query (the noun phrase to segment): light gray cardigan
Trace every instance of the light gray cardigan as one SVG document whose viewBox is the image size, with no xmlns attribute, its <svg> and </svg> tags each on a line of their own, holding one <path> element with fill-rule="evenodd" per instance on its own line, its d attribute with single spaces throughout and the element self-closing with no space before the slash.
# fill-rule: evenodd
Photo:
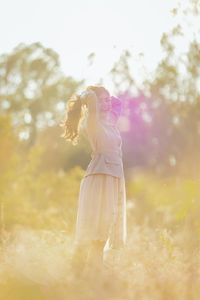
<svg viewBox="0 0 200 300">
<path fill-rule="evenodd" d="M 120 178 L 124 177 L 124 174 L 122 158 L 122 141 L 120 133 L 117 125 L 116 118 L 114 123 L 110 112 L 105 113 L 104 117 L 100 119 L 99 109 L 96 96 L 91 100 L 96 102 L 96 108 L 94 111 L 94 107 L 95 106 L 91 107 L 89 102 L 88 109 L 88 114 L 86 119 L 82 126 L 82 132 L 85 137 L 89 140 L 92 150 L 93 150 L 91 156 L 92 158 L 86 170 L 84 177 L 93 174 L 106 174 L 114 176 Z M 90 114 L 93 114 L 93 122 L 96 124 L 91 124 L 95 126 L 88 126 L 88 119 L 90 116 Z"/>
</svg>

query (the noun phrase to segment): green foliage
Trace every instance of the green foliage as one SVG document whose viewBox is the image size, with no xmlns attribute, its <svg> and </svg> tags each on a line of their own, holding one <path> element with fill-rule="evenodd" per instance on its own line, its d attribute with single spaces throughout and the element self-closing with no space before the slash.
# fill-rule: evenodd
<svg viewBox="0 0 200 300">
<path fill-rule="evenodd" d="M 74 80 L 71 76 L 66 77 L 61 70 L 59 56 L 53 49 L 46 48 L 40 43 L 38 42 L 27 45 L 21 43 L 15 47 L 11 53 L 7 54 L 2 54 L 0 57 L 0 101 L 2 104 L 0 107 L 0 113 L 10 113 L 15 122 L 15 126 L 22 132 L 28 133 L 29 140 L 29 145 L 34 145 L 38 130 L 45 127 L 55 125 L 57 120 L 62 116 L 61 115 L 57 105 L 61 105 L 63 108 L 66 101 L 77 88 L 83 84 L 84 80 L 80 81 Z"/>
<path fill-rule="evenodd" d="M 138 210 L 142 209 L 143 217 L 145 211 L 148 215 L 150 224 L 153 218 L 154 220 L 154 225 L 163 226 L 169 225 L 170 226 L 181 224 L 183 225 L 187 218 L 190 218 L 191 225 L 197 233 L 199 229 L 198 219 L 199 221 L 200 201 L 200 184 L 199 180 L 194 180 L 187 178 L 177 178 L 173 177 L 169 178 L 160 178 L 150 173 L 142 173 L 134 176 L 127 186 L 127 193 L 129 197 Z M 158 218 L 156 220 L 156 214 Z M 163 216 L 160 219 L 159 216 Z"/>
<path fill-rule="evenodd" d="M 20 150 L 19 143 L 13 131 L 11 124 L 11 120 L 9 116 L 1 116 L 0 121 L 0 136 L 3 147 L 0 148 L 2 165 L 0 176 L 0 183 L 1 191 L 0 195 L 1 207 L 1 226 L 8 228 L 15 226 L 16 224 L 33 228 L 48 229 L 56 228 L 65 230 L 70 234 L 74 233 L 76 217 L 79 191 L 81 179 L 85 172 L 83 168 L 77 165 L 66 171 L 60 168 L 53 169 L 47 166 L 44 169 L 44 162 L 48 155 L 48 143 L 38 143 L 26 153 Z M 198 180 L 178 177 L 161 178 L 149 172 L 143 172 L 134 176 L 131 180 L 127 181 L 127 200 L 129 204 L 127 209 L 128 217 L 128 222 L 130 225 L 136 223 L 142 224 L 146 221 L 150 226 L 157 227 L 164 227 L 168 226 L 172 228 L 176 225 L 183 226 L 186 219 L 198 234 L 200 226 L 198 213 L 200 209 L 200 184 Z M 74 154 L 69 155 L 72 148 L 66 156 L 72 158 Z"/>
<path fill-rule="evenodd" d="M 17 168 L 20 162 L 20 158 L 16 153 L 19 144 L 18 140 L 13 131 L 11 123 L 11 119 L 9 115 L 4 116 L 0 114 L 0 144 L 1 142 L 0 151 L 0 202 L 4 202 L 8 201 L 6 196 L 12 185 L 12 184 L 16 177 Z"/>
<path fill-rule="evenodd" d="M 19 153 L 13 151 L 16 147 L 16 138 L 12 131 L 10 124 L 10 118 L 1 116 L 0 121 L 1 124 L 0 137 L 2 141 L 6 140 L 1 148 L 1 153 L 2 166 L 0 176 L 0 185 L 1 191 L 0 195 L 1 209 L 1 227 L 9 228 L 18 224 L 25 226 L 29 226 L 33 228 L 60 228 L 72 232 L 75 221 L 80 182 L 83 175 L 84 171 L 81 167 L 77 166 L 66 172 L 62 170 L 49 170 L 41 171 L 42 157 L 45 150 L 43 146 L 39 145 L 32 147 L 25 158 Z"/>
</svg>

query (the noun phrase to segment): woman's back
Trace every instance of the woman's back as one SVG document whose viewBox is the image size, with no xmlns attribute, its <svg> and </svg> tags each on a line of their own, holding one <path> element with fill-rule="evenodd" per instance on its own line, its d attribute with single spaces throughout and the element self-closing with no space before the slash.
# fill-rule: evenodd
<svg viewBox="0 0 200 300">
<path fill-rule="evenodd" d="M 95 131 L 88 126 L 87 119 L 85 121 L 82 128 L 82 131 L 85 137 L 88 139 L 92 149 L 92 153 L 91 155 L 92 159 L 90 163 L 87 168 L 85 176 L 91 174 L 102 173 L 111 175 L 117 177 L 123 177 L 124 175 L 123 171 L 122 154 L 122 141 L 120 133 L 117 125 L 112 123 L 109 119 L 109 115 L 106 117 L 97 120 L 96 127 Z"/>
</svg>

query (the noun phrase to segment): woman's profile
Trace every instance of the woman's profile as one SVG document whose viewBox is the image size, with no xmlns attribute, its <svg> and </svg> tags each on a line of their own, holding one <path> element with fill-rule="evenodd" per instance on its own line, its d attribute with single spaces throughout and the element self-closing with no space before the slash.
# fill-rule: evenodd
<svg viewBox="0 0 200 300">
<path fill-rule="evenodd" d="M 74 241 L 74 251 L 73 262 L 78 264 L 80 269 L 86 262 L 90 265 L 103 266 L 103 256 L 105 244 L 108 242 L 108 248 L 113 249 L 119 249 L 124 247 L 126 243 L 126 193 L 122 157 L 122 141 L 117 124 L 121 111 L 121 100 L 115 97 L 111 96 L 107 89 L 102 86 L 89 86 L 80 94 L 74 94 L 67 102 L 66 120 L 63 124 L 65 131 L 64 138 L 76 145 L 80 130 L 89 143 L 92 149 L 91 159 L 80 185 L 76 223 L 76 229 Z"/>
</svg>

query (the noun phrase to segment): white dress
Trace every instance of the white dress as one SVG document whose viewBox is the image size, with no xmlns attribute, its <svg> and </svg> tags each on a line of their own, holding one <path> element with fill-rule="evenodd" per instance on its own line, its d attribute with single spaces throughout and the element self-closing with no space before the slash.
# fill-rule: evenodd
<svg viewBox="0 0 200 300">
<path fill-rule="evenodd" d="M 76 228 L 74 244 L 77 245 L 83 245 L 93 240 L 107 241 L 108 249 L 119 249 L 124 247 L 126 243 L 127 232 L 126 219 L 126 192 L 124 176 L 118 177 L 102 173 L 94 174 L 85 175 L 81 181 L 78 203 L 78 207 L 76 223 Z M 84 135 L 89 141 L 93 151 L 92 158 L 96 151 L 95 146 L 95 140 L 98 141 L 98 145 L 102 145 L 103 147 L 111 141 L 115 146 L 116 150 L 121 150 L 122 141 L 117 126 L 110 123 L 108 119 L 99 119 L 99 126 L 95 136 L 90 134 L 89 128 L 87 126 L 87 122 L 85 122 L 82 129 Z"/>
</svg>

